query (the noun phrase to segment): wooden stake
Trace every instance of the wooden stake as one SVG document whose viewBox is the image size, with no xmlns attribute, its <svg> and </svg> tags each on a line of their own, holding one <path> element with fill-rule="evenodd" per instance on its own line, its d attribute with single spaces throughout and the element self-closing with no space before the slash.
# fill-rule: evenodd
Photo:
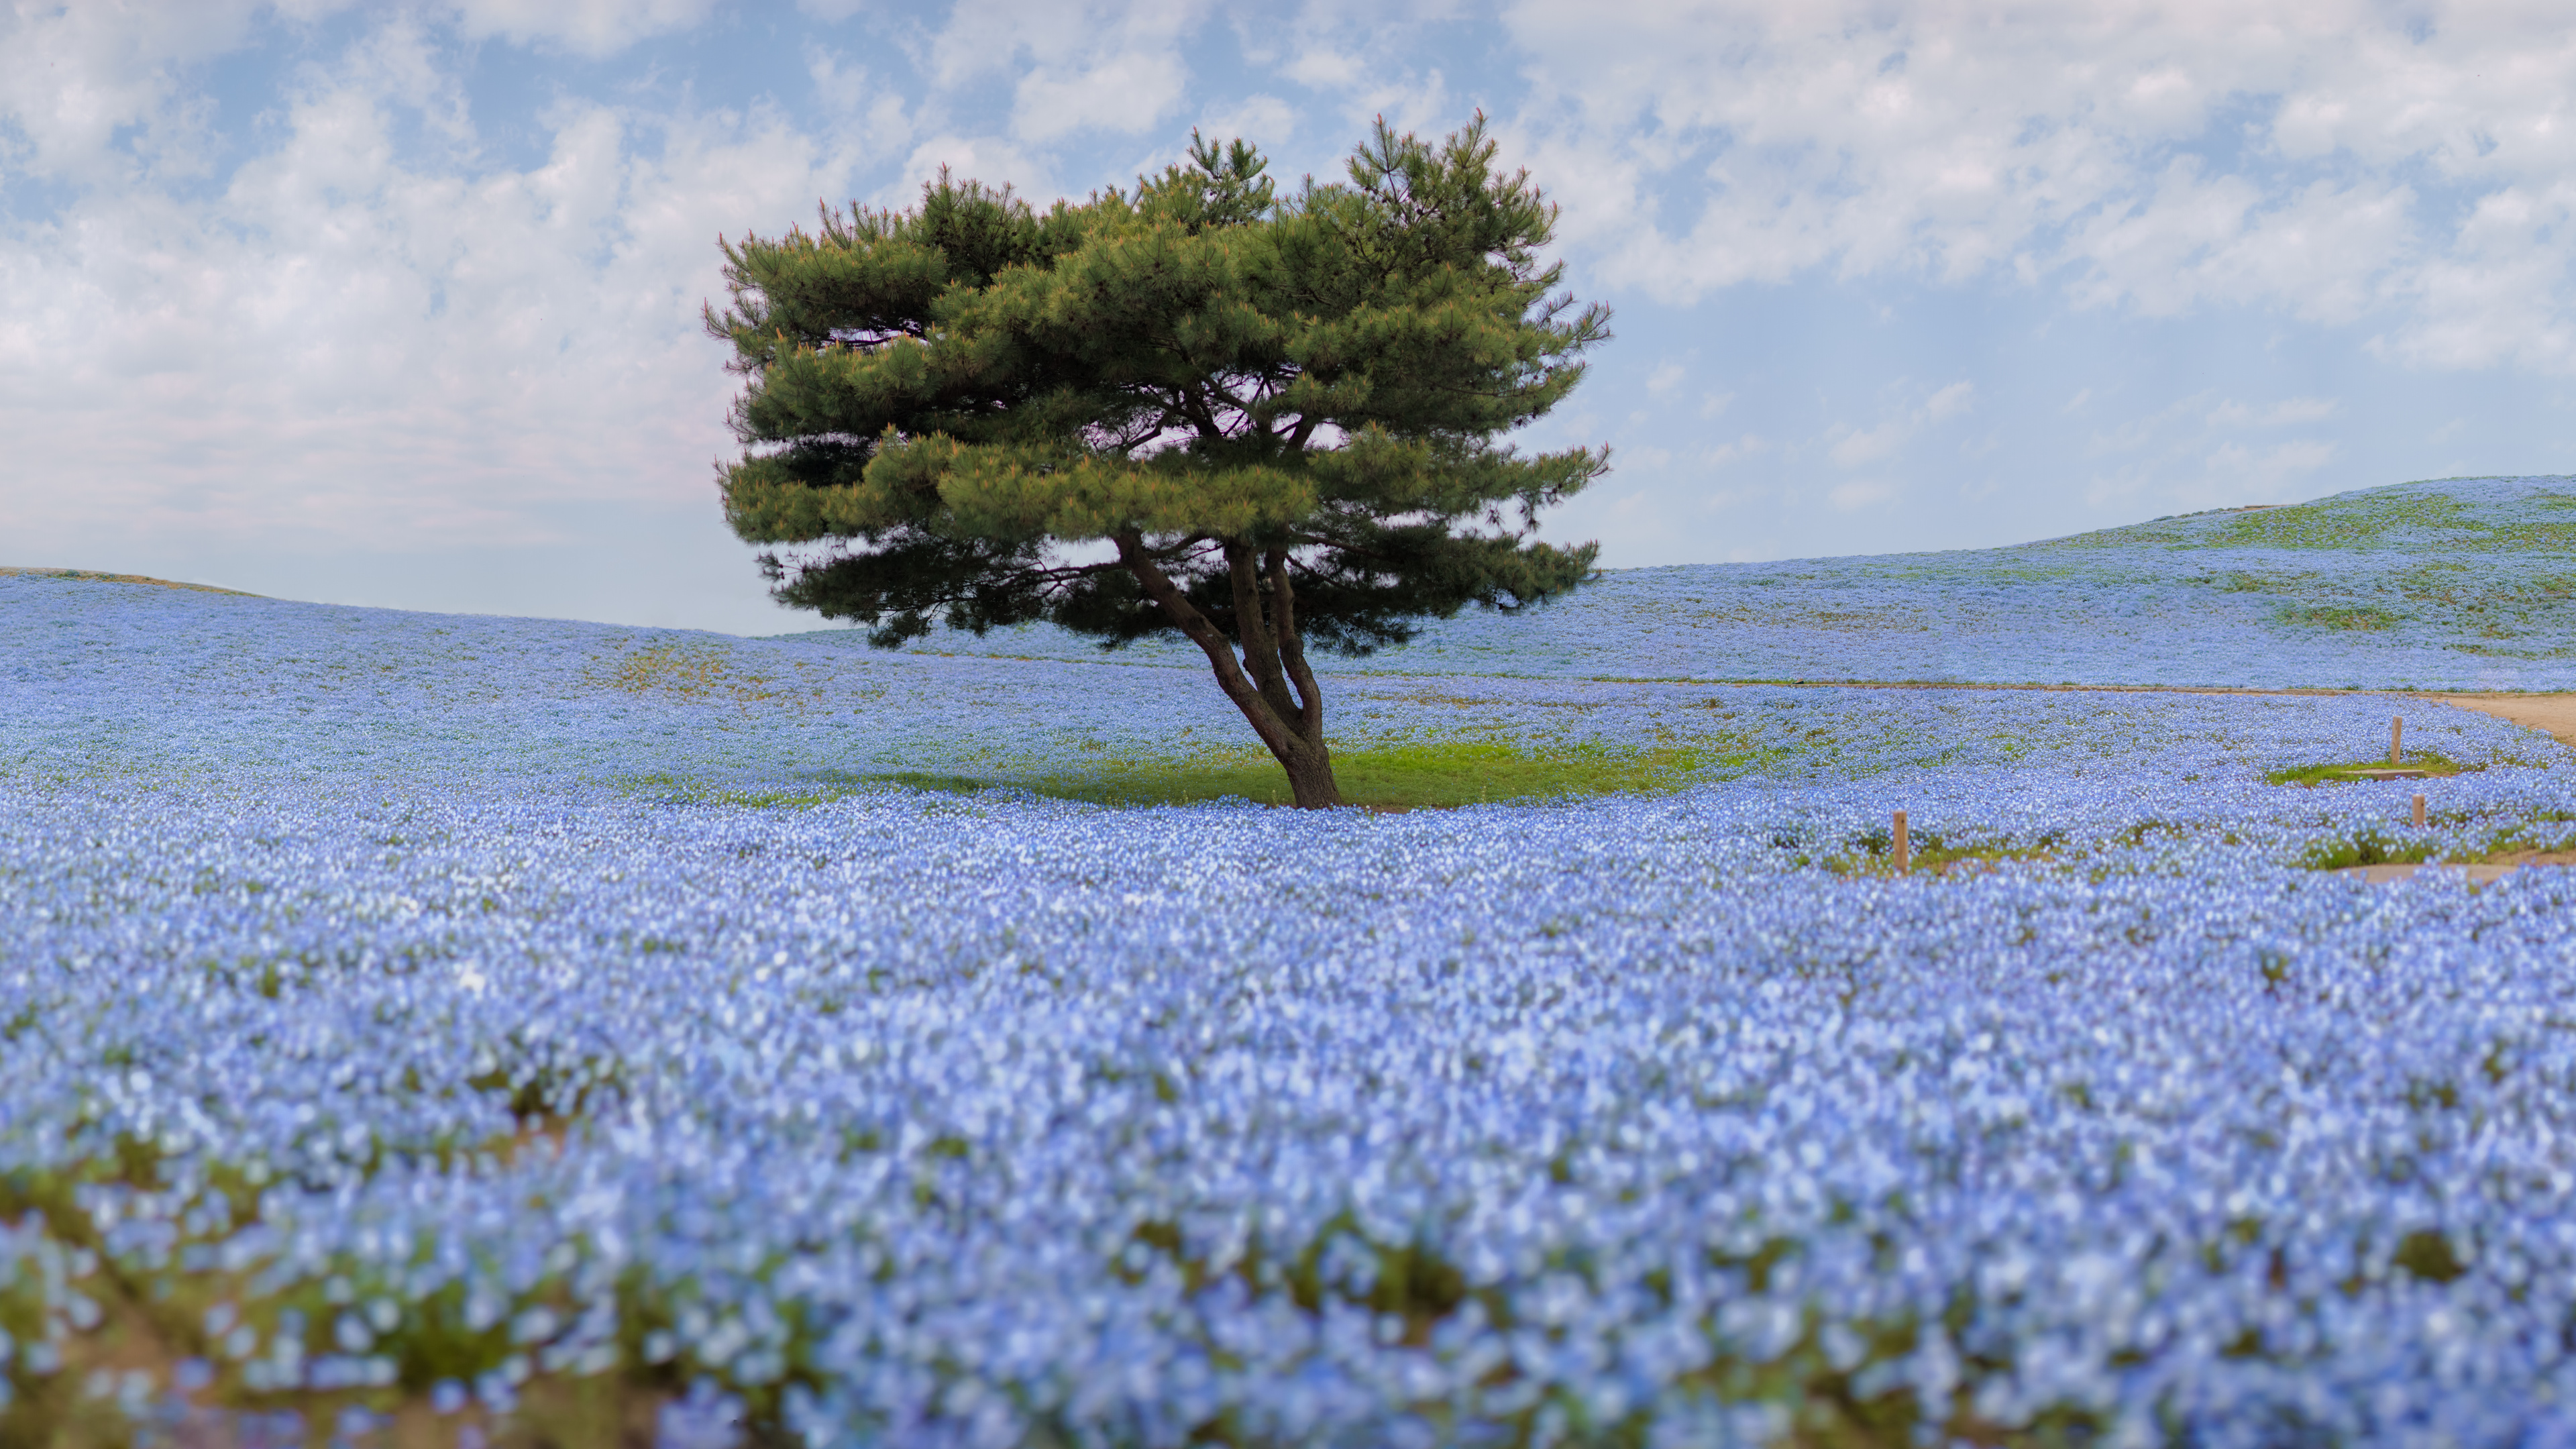
<svg viewBox="0 0 2576 1449">
<path fill-rule="evenodd" d="M 2389 761 L 2391 766 L 2401 765 L 2403 717 L 2395 717 L 2392 721 L 2391 747 Z"/>
<path fill-rule="evenodd" d="M 1893 856 L 1895 871 L 1899 874 L 1907 873 L 1910 865 L 1910 846 L 1906 811 L 1899 809 L 1894 812 L 1893 823 Z"/>
<path fill-rule="evenodd" d="M 2420 792 L 2413 796 L 2412 807 L 2412 825 L 2417 829 L 2423 828 L 2426 822 L 2426 796 Z"/>
</svg>

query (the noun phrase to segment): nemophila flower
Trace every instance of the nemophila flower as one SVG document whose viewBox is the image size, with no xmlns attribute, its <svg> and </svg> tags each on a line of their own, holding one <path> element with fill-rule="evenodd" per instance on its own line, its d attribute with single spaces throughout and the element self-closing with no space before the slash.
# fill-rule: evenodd
<svg viewBox="0 0 2576 1449">
<path fill-rule="evenodd" d="M 650 1371 L 696 1387 L 663 1414 L 673 1441 L 722 1443 L 757 1416 L 821 1442 L 1178 1444 L 1215 1425 L 1244 1442 L 1388 1444 L 1577 1439 L 1625 1426 L 1658 1443 L 1759 1442 L 1841 1402 L 1906 1407 L 1963 1433 L 2085 1418 L 2114 1438 L 2548 1441 L 2576 1387 L 2570 1012 L 2571 884 L 2548 873 L 2377 890 L 2309 868 L 2359 851 L 2461 852 L 2576 837 L 2576 779 L 2535 736 L 2488 717 L 2409 704 L 2408 742 L 2480 769 L 2440 780 L 2308 790 L 2264 784 L 2265 772 L 2384 749 L 2386 699 L 1371 679 L 1349 710 L 1362 739 L 1480 725 L 1619 741 L 1666 731 L 1730 742 L 1708 784 L 1672 794 L 1380 816 L 1209 807 L 1115 810 L 1007 792 L 927 794 L 860 777 L 995 759 L 1054 761 L 1218 724 L 1198 680 L 1154 668 L 900 657 L 558 624 L 375 613 L 38 580 L 0 580 L 0 1193 L 0 1362 L 15 1395 L 47 1391 L 122 1292 L 187 1308 L 170 1331 L 235 1402 L 381 1391 L 410 1371 L 437 1413 L 506 1412 L 545 1379 Z M 1888 872 L 1887 817 L 1898 807 L 1946 874 Z"/>
<path fill-rule="evenodd" d="M 1473 611 L 1427 627 L 1415 641 L 1339 667 L 1352 673 L 1589 678 L 1929 681 L 2557 690 L 2576 687 L 2576 659 L 2563 646 L 2576 617 L 2566 511 L 2576 480 L 2553 477 L 2452 480 L 2368 489 L 2282 510 L 2226 510 L 2008 548 L 1613 571 L 1577 592 L 1510 617 Z M 976 635 L 943 630 L 912 647 L 926 653 L 1100 659 L 1093 642 L 1042 625 Z M 1177 640 L 1134 647 L 1115 658 L 1204 669 L 1191 646 Z M 856 630 L 810 632 L 804 640 L 857 647 Z"/>
</svg>

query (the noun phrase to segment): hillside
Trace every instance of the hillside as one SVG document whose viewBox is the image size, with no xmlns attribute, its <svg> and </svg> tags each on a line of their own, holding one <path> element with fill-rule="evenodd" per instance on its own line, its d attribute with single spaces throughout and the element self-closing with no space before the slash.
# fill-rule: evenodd
<svg viewBox="0 0 2576 1449">
<path fill-rule="evenodd" d="M 338 607 L 57 576 L 0 577 L 0 1337 L 0 1443 L 181 1443 L 618 1443 L 610 1424 L 715 1425 L 677 1443 L 1168 1444 L 2556 1444 L 2526 1408 L 2575 1402 L 2576 1244 L 2565 1234 L 2576 875 L 2544 867 L 2478 890 L 2445 871 L 2375 887 L 2334 867 L 2564 853 L 2576 844 L 2576 757 L 2498 719 L 2377 694 L 1877 688 L 1369 674 L 1337 684 L 1346 763 L 1451 745 L 1536 756 L 1581 788 L 1404 812 L 1264 810 L 1156 784 L 1159 754 L 1249 755 L 1244 729 L 1196 669 L 902 655 L 672 631 Z M 2303 558 L 2304 529 L 2380 515 L 2186 519 L 2002 554 L 2093 580 L 2155 560 Z M 1840 563 L 1812 597 L 1879 569 L 1900 607 L 1923 568 L 1954 594 L 2079 589 L 1934 557 Z M 2420 778 L 2301 786 L 2378 755 L 2397 707 Z M 2391 576 L 2409 528 L 2516 544 L 2430 504 L 2375 527 Z M 1622 579 L 1541 618 L 1611 644 Z M 2140 638 L 2181 637 L 2180 605 L 2140 615 Z M 1628 758 L 1646 790 L 1571 767 Z"/>
<path fill-rule="evenodd" d="M 1337 681 L 1338 756 L 1353 772 L 1435 756 L 1496 786 L 1405 814 L 1253 809 L 1224 785 L 1263 772 L 1242 726 L 1197 669 L 904 654 L 577 623 L 338 607 L 57 575 L 0 576 L 0 1337 L 1 1443 L 417 1443 L 617 1443 L 609 1424 L 715 1425 L 675 1443 L 1342 1444 L 1805 1443 L 2540 1443 L 2524 1407 L 2572 1401 L 2576 1247 L 2564 1233 L 2576 875 L 2543 867 L 2477 890 L 2449 871 L 2373 886 L 2338 867 L 2555 856 L 2576 847 L 2576 756 L 2502 720 L 2379 694 L 1825 687 L 1377 673 Z M 2392 571 L 2499 556 L 2532 577 L 2532 537 L 2449 501 L 2183 520 L 1983 556 L 1843 561 L 1781 589 L 2027 601 L 2170 560 L 2361 557 Z M 1537 619 L 1564 648 L 1614 648 L 1620 601 L 1656 601 L 1625 575 Z M 2403 708 L 2416 779 L 2351 781 Z M 2178 604 L 2137 615 L 2137 636 L 2171 644 L 2191 621 Z M 2000 584 L 1999 555 L 2052 579 Z"/>
<path fill-rule="evenodd" d="M 1014 786 L 1110 802 L 1272 796 L 1281 777 L 1238 716 L 1198 670 L 1102 661 L 1095 651 L 1068 660 L 943 657 L 574 622 L 357 608 L 46 575 L 0 577 L 0 768 L 51 776 L 241 777 L 583 783 L 657 797 L 820 799 L 894 783 Z M 1895 770 L 2096 764 L 2198 751 L 2258 773 L 2385 730 L 2381 698 L 2213 701 L 2193 697 L 1981 690 L 1816 690 L 1775 686 L 1379 672 L 1341 676 L 1332 693 L 1334 749 L 1356 801 L 1424 804 L 1428 778 L 1472 781 L 1466 801 L 1667 788 L 1715 779 L 1857 778 Z M 2528 752 L 2510 727 L 2445 710 L 2414 725 L 2416 742 L 2465 761 Z M 1588 601 L 1516 628 L 1601 616 Z"/>
<path fill-rule="evenodd" d="M 1332 661 L 1330 672 L 1718 681 L 1821 680 L 2494 690 L 2576 690 L 2576 477 L 2452 479 L 2359 490 L 2289 507 L 2209 512 L 1998 549 L 1612 571 L 1578 593 L 1515 618 L 1477 610 L 1430 626 L 1413 642 L 1366 659 Z M 974 636 L 948 631 L 912 646 L 914 652 L 1098 659 L 1098 646 L 1048 627 Z M 1164 643 L 1111 656 L 1131 662 L 1196 666 L 1195 650 Z M 833 629 L 786 636 L 826 644 L 863 644 L 854 630 Z"/>
</svg>

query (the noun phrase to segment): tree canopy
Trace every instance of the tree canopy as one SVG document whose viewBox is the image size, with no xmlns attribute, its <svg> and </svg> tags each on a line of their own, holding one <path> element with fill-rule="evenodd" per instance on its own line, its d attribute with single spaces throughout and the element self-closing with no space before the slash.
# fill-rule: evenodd
<svg viewBox="0 0 2576 1449">
<path fill-rule="evenodd" d="M 720 471 L 726 519 L 747 542 L 810 547 L 762 559 L 781 601 L 868 624 L 873 642 L 894 647 L 944 621 L 976 632 L 1041 619 L 1114 645 L 1176 629 L 1205 651 L 1219 684 L 1287 772 L 1299 806 L 1338 805 L 1309 648 L 1363 654 L 1470 604 L 1513 610 L 1571 588 L 1590 573 L 1595 545 L 1560 548 L 1535 538 L 1539 514 L 1606 471 L 1607 449 L 1524 454 L 1501 437 L 1551 410 L 1583 376 L 1582 352 L 1607 338 L 1608 311 L 1559 290 L 1563 264 L 1541 259 L 1558 212 L 1523 172 L 1500 174 L 1483 117 L 1436 144 L 1379 124 L 1348 162 L 1348 181 L 1279 192 L 1254 147 L 1192 139 L 1189 164 L 1041 212 L 1012 191 L 941 174 L 910 210 L 822 209 L 819 229 L 723 243 L 730 304 L 705 316 L 747 382 L 731 418 L 746 454 Z"/>
</svg>

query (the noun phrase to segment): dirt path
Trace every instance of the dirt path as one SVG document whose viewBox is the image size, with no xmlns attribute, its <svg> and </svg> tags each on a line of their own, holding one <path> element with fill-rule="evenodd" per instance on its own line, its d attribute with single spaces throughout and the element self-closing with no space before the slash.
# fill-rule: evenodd
<svg viewBox="0 0 2576 1449">
<path fill-rule="evenodd" d="M 2440 703 L 2491 714 L 2528 727 L 2544 731 L 2563 744 L 2576 748 L 2576 694 L 2561 693 L 2553 694 L 2467 694 L 2418 696 Z"/>
</svg>

